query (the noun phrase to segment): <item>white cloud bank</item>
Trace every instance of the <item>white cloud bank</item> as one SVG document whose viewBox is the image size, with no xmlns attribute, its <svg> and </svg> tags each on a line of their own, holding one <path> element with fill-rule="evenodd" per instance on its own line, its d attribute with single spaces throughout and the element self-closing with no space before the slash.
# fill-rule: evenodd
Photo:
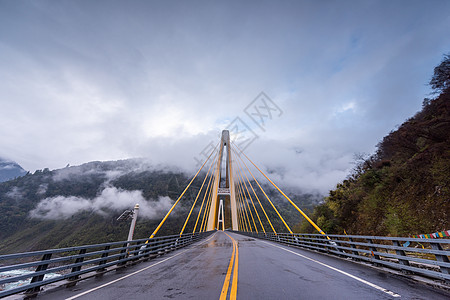
<svg viewBox="0 0 450 300">
<path fill-rule="evenodd" d="M 244 117 L 243 109 L 263 90 L 284 112 L 282 116 L 257 133 L 260 137 L 248 150 L 248 155 L 262 166 L 286 170 L 286 180 L 303 189 L 317 189 L 324 192 L 346 176 L 354 153 L 371 152 L 384 135 L 419 110 L 423 99 L 430 92 L 425 83 L 450 46 L 450 1 L 179 1 L 175 3 L 163 1 L 40 1 L 0 1 L 0 157 L 8 157 L 30 170 L 76 165 L 95 160 L 114 160 L 135 157 L 149 158 L 153 164 L 169 164 L 195 172 L 195 157 L 211 140 L 218 141 L 220 132 L 237 116 Z M 303 149 L 299 155 L 293 149 Z"/>
<path fill-rule="evenodd" d="M 160 218 L 162 214 L 169 210 L 174 202 L 168 197 L 161 197 L 156 201 L 147 201 L 143 196 L 141 191 L 128 191 L 109 186 L 104 189 L 100 195 L 93 199 L 89 199 L 72 196 L 58 196 L 44 199 L 39 202 L 35 209 L 30 211 L 30 217 L 42 219 L 65 219 L 83 211 L 90 211 L 102 215 L 106 215 L 106 210 L 114 210 L 120 212 L 123 210 L 133 208 L 136 203 L 140 204 L 139 216 L 150 219 Z"/>
</svg>

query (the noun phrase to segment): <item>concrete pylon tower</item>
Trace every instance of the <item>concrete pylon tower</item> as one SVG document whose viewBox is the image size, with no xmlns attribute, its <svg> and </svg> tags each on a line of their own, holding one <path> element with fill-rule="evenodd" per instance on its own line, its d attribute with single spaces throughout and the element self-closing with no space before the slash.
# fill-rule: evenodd
<svg viewBox="0 0 450 300">
<path fill-rule="evenodd" d="M 207 231 L 216 229 L 218 224 L 217 219 L 218 221 L 219 196 L 229 196 L 231 213 L 231 223 L 232 230 L 238 230 L 238 225 L 237 208 L 235 194 L 235 190 L 233 178 L 232 154 L 230 142 L 229 130 L 223 130 L 221 141 L 219 147 L 219 154 L 215 174 L 212 192 L 212 200 L 208 220 L 207 227 Z M 224 175 L 222 173 L 222 165 L 224 150 L 226 150 L 226 170 Z M 222 174 L 226 178 L 222 181 Z"/>
</svg>

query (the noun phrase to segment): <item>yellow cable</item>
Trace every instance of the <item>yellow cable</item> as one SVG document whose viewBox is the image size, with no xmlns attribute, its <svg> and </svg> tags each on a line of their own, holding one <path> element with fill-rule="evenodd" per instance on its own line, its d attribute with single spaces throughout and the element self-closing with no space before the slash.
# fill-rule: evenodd
<svg viewBox="0 0 450 300">
<path fill-rule="evenodd" d="M 200 232 L 204 232 L 206 230 L 207 226 L 207 224 L 212 203 L 212 197 L 213 187 L 215 179 L 215 175 L 211 178 L 213 178 L 213 180 L 211 188 L 207 197 L 207 202 L 203 216 L 201 225 L 200 230 Z M 216 174 L 218 166 L 220 165 L 218 163 L 220 156 L 221 155 L 217 156 L 216 164 L 213 175 L 214 174 Z"/>
<path fill-rule="evenodd" d="M 196 229 L 196 228 L 198 224 L 199 218 L 200 218 L 203 207 L 203 206 L 205 202 L 206 197 L 211 186 L 212 178 L 214 177 L 213 173 L 215 172 L 211 173 L 207 188 L 204 195 L 200 209 L 197 217 L 195 225 L 193 231 L 194 234 Z"/>
<path fill-rule="evenodd" d="M 180 236 L 182 235 L 188 222 L 192 212 L 198 199 L 200 195 L 204 185 L 208 177 L 208 175 L 214 162 L 215 156 L 211 162 L 210 166 L 203 181 L 200 189 L 190 210 L 188 215 L 183 226 L 181 231 L 180 232 Z M 216 154 L 217 156 L 217 153 Z"/>
<path fill-rule="evenodd" d="M 242 228 L 242 221 L 240 216 L 240 212 L 237 207 L 237 203 L 236 206 L 237 215 L 238 223 L 238 231 L 243 231 Z"/>
<path fill-rule="evenodd" d="M 208 198 L 204 213 L 203 215 L 202 222 L 200 229 L 200 232 L 204 232 L 205 228 L 206 230 L 206 225 L 205 218 L 207 221 L 207 217 L 209 213 L 209 211 L 211 207 L 211 198 L 212 190 L 211 188 L 207 197 Z"/>
<path fill-rule="evenodd" d="M 243 184 L 245 184 L 245 183 L 242 178 L 241 188 L 242 192 L 242 193 L 245 198 L 245 204 L 243 205 L 247 204 L 247 207 L 250 214 L 251 218 L 253 222 L 256 233 L 258 233 L 258 232 L 255 221 L 253 215 L 251 211 L 251 208 L 248 202 L 249 202 L 248 199 L 245 194 L 245 190 L 243 188 Z M 238 178 L 240 178 L 239 175 L 238 173 Z M 238 172 L 239 174 L 239 169 Z"/>
<path fill-rule="evenodd" d="M 249 230 L 245 217 L 243 210 L 243 206 L 242 205 L 240 196 L 238 192 L 237 190 L 237 192 L 236 199 L 238 203 L 238 207 L 240 212 L 242 221 L 244 226 L 243 226 L 245 230 L 246 231 L 248 232 Z"/>
<path fill-rule="evenodd" d="M 238 180 L 238 184 L 240 192 L 241 202 L 245 213 L 246 219 L 248 223 L 248 226 L 251 232 L 253 232 L 253 231 L 250 220 L 245 204 L 241 189 L 241 187 L 239 183 L 239 181 Z"/>
<path fill-rule="evenodd" d="M 205 212 L 204 213 L 202 222 L 201 231 L 202 232 L 206 231 L 207 227 L 207 224 L 211 208 L 212 204 L 212 200 L 213 196 L 212 194 L 213 192 L 213 188 L 211 188 L 208 195 L 208 200 Z M 215 180 L 215 176 L 213 179 Z"/>
<path fill-rule="evenodd" d="M 240 177 L 241 177 L 248 195 L 250 199 L 250 203 L 251 202 L 258 219 L 261 227 L 262 227 L 263 232 L 266 233 L 263 225 L 260 218 L 253 201 L 250 193 L 249 192 L 247 185 L 242 175 L 243 171 L 242 169 L 238 168 L 238 170 Z M 249 207 L 250 211 L 252 210 Z M 255 226 L 256 228 L 256 223 Z M 253 216 L 252 217 L 253 219 Z"/>
<path fill-rule="evenodd" d="M 273 208 L 279 217 L 282 221 L 285 226 L 291 234 L 293 233 L 292 231 L 281 215 L 276 208 L 261 186 L 257 180 L 256 179 L 251 172 L 250 173 L 257 184 L 258 186 L 261 190 Z"/>
<path fill-rule="evenodd" d="M 266 218 L 273 232 L 276 234 L 276 232 L 265 210 L 260 201 L 258 196 L 245 172 L 243 172 L 245 177 L 251 188 Z M 248 168 L 246 164 L 242 161 L 242 162 L 246 168 L 252 176 L 253 178 L 253 175 L 249 169 Z M 238 160 L 235 160 L 238 162 L 239 166 L 240 164 L 239 160 L 243 160 L 236 154 L 236 153 L 234 149 L 233 150 L 238 158 L 240 159 Z M 264 228 L 263 229 L 264 231 Z"/>
<path fill-rule="evenodd" d="M 241 198 L 239 198 L 239 201 L 241 210 L 241 214 L 244 221 L 246 231 L 249 232 L 250 232 L 250 226 L 249 228 L 248 218 L 247 220 L 246 216 L 242 202 Z"/>
<path fill-rule="evenodd" d="M 260 225 L 263 230 L 264 233 L 266 233 L 266 232 L 263 225 L 258 212 L 255 205 L 254 204 L 253 200 L 250 193 L 249 192 L 248 188 L 243 176 L 242 175 L 244 172 L 240 165 L 238 167 L 238 168 L 240 176 L 242 179 L 242 180 L 244 183 L 245 188 L 249 197 L 255 212 L 259 221 Z M 237 163 L 239 164 L 239 162 Z M 247 180 L 248 182 L 248 179 Z"/>
<path fill-rule="evenodd" d="M 200 168 L 192 179 L 187 186 L 183 192 L 176 201 L 155 230 L 148 239 L 152 239 L 162 226 L 170 214 L 176 206 L 187 190 L 200 172 L 203 168 L 206 163 L 214 152 L 215 152 L 215 147 L 213 150 Z M 148 240 L 145 242 L 148 243 Z"/>
<path fill-rule="evenodd" d="M 205 210 L 203 212 L 202 222 L 201 223 L 199 232 L 203 232 L 204 226 L 205 218 L 208 212 L 209 206 L 210 197 L 211 189 L 210 189 L 209 193 L 208 191 L 207 199 L 205 207 Z M 213 175 L 213 179 L 214 181 L 214 177 Z"/>
<path fill-rule="evenodd" d="M 292 200 L 279 189 L 277 185 L 270 180 L 254 163 L 246 156 L 246 154 L 241 151 L 242 154 L 254 165 L 269 182 L 286 198 L 291 204 L 292 205 L 306 218 L 311 225 L 313 225 L 315 229 L 321 233 L 321 234 L 326 236 L 328 240 L 329 238 L 305 213 L 296 205 L 292 201 Z M 236 147 L 240 150 L 237 146 Z"/>
<path fill-rule="evenodd" d="M 238 222 L 240 229 L 239 227 L 239 231 L 245 231 L 242 229 L 244 229 L 240 213 L 240 209 L 238 205 L 238 203 L 236 203 L 237 212 L 238 218 Z M 237 202 L 237 198 L 235 198 L 236 200 Z"/>
</svg>

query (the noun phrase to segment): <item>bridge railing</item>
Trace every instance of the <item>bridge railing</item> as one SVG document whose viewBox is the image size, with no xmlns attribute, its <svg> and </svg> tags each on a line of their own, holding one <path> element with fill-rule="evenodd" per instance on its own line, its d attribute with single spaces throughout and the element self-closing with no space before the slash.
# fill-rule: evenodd
<svg viewBox="0 0 450 300">
<path fill-rule="evenodd" d="M 429 239 L 398 237 L 365 236 L 355 235 L 328 235 L 330 241 L 324 235 L 318 234 L 263 233 L 237 232 L 238 233 L 257 238 L 265 239 L 283 244 L 304 248 L 352 259 L 367 262 L 377 266 L 383 266 L 399 270 L 405 274 L 417 274 L 447 282 L 450 282 L 450 264 L 449 260 L 450 252 L 450 239 Z"/>
<path fill-rule="evenodd" d="M 94 276 L 100 276 L 105 272 L 150 259 L 189 245 L 208 236 L 211 232 L 198 233 L 157 237 L 150 239 L 142 239 L 130 241 L 122 241 L 73 247 L 4 255 L 0 255 L 0 298 L 22 292 L 29 296 L 37 294 L 42 286 L 65 280 L 68 286 L 74 286 L 77 281 Z M 6 289 L 6 285 L 15 283 L 16 287 Z"/>
</svg>

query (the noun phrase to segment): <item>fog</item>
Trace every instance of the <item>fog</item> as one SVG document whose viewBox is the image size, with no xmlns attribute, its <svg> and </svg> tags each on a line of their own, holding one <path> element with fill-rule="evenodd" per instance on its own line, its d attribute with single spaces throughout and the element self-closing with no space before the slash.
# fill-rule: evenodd
<svg viewBox="0 0 450 300">
<path fill-rule="evenodd" d="M 325 193 L 346 176 L 351 169 L 353 153 L 372 153 L 381 138 L 420 109 L 423 98 L 430 94 L 428 83 L 435 67 L 450 48 L 449 1 L 180 1 L 176 2 L 132 1 L 42 1 L 0 1 L 0 156 L 16 161 L 29 171 L 46 168 L 56 169 L 88 162 L 144 157 L 153 164 L 180 168 L 193 175 L 196 170 L 196 158 L 211 141 L 217 143 L 221 132 L 239 118 L 258 137 L 246 149 L 246 153 L 267 171 L 277 169 L 276 179 L 305 190 L 315 190 Z M 280 110 L 272 112 L 256 105 L 265 121 L 263 128 L 256 123 L 248 109 L 263 91 Z"/>
<path fill-rule="evenodd" d="M 78 213 L 85 211 L 105 216 L 111 214 L 111 210 L 115 211 L 119 214 L 126 209 L 133 208 L 135 204 L 139 204 L 139 217 L 150 219 L 158 219 L 169 210 L 174 201 L 167 197 L 160 197 L 156 200 L 146 200 L 143 196 L 141 191 L 127 191 L 110 186 L 103 189 L 99 196 L 92 199 L 88 199 L 72 196 L 59 196 L 43 199 L 38 204 L 29 214 L 31 218 L 48 219 L 66 219 Z"/>
</svg>

